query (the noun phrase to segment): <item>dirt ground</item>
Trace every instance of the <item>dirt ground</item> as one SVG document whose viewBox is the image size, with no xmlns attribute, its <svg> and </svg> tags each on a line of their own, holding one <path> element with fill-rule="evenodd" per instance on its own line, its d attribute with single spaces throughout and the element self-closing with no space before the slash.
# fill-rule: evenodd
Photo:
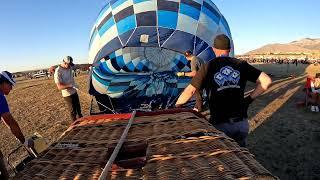
<svg viewBox="0 0 320 180">
<path fill-rule="evenodd" d="M 313 113 L 307 108 L 303 106 L 296 106 L 299 102 L 303 101 L 304 97 L 303 87 L 305 82 L 305 77 L 307 73 L 313 75 L 317 72 L 320 72 L 320 66 L 306 65 L 300 65 L 256 64 L 255 66 L 271 75 L 275 82 L 265 94 L 253 102 L 249 110 L 250 130 L 250 134 L 248 140 L 248 147 L 251 153 L 255 155 L 257 160 L 275 175 L 283 179 L 317 179 L 320 175 L 320 156 L 319 152 L 320 146 L 320 113 Z M 35 132 L 40 133 L 47 141 L 50 144 L 57 140 L 70 124 L 69 115 L 60 92 L 57 89 L 52 79 L 39 79 L 35 80 L 29 80 L 19 81 L 14 89 L 7 98 L 12 114 L 18 122 L 23 132 L 26 136 L 30 136 Z M 0 142 L 1 149 L 5 156 L 20 144 L 16 141 L 13 136 L 7 128 L 1 122 L 0 129 L 1 129 Z M 89 115 L 89 109 L 91 97 L 86 94 L 88 88 L 87 75 L 82 75 L 75 79 L 81 88 L 79 93 L 82 109 L 84 115 Z M 22 158 L 23 154 L 19 154 L 12 161 Z M 248 90 L 253 87 L 253 84 L 248 84 Z M 289 77 L 289 75 L 294 75 L 294 77 Z"/>
</svg>

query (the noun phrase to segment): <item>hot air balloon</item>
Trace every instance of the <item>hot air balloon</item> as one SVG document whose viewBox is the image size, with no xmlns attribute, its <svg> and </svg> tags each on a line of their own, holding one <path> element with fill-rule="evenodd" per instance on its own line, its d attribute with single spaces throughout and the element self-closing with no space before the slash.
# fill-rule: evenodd
<svg viewBox="0 0 320 180">
<path fill-rule="evenodd" d="M 227 22 L 214 3 L 210 0 L 109 0 L 101 11 L 92 29 L 89 47 L 89 63 L 94 64 L 90 76 L 90 86 L 89 93 L 94 96 L 107 95 L 115 105 L 117 110 L 122 111 L 129 111 L 144 104 L 151 105 L 157 104 L 157 108 L 167 108 L 172 105 L 181 92 L 190 83 L 190 78 L 186 77 L 176 77 L 175 72 L 182 71 L 186 72 L 190 71 L 190 65 L 183 55 L 185 51 L 189 50 L 205 63 L 213 59 L 215 55 L 211 48 L 214 38 L 220 34 L 225 34 L 231 39 L 231 33 Z"/>
</svg>

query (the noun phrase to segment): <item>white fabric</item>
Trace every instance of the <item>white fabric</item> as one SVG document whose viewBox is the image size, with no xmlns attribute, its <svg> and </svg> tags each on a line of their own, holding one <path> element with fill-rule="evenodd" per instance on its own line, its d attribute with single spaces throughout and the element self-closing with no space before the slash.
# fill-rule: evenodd
<svg viewBox="0 0 320 180">
<path fill-rule="evenodd" d="M 314 82 L 312 80 L 311 83 L 311 89 L 313 93 L 320 93 L 320 89 L 316 89 L 315 86 Z"/>
<path fill-rule="evenodd" d="M 14 79 L 11 79 L 8 74 L 4 71 L 3 71 L 1 72 L 0 73 L 3 77 L 5 77 L 14 87 L 15 83 Z"/>
<path fill-rule="evenodd" d="M 67 85 L 72 84 L 73 87 L 76 87 L 76 85 L 73 77 L 72 70 L 71 68 L 65 69 L 67 68 L 63 68 L 60 66 L 58 66 L 55 71 L 54 78 L 54 80 L 56 84 L 61 83 L 59 84 Z M 67 88 L 69 89 L 65 89 L 61 90 L 62 94 L 63 97 L 67 97 L 72 95 L 72 94 L 76 93 L 76 89 L 72 88 Z"/>
</svg>

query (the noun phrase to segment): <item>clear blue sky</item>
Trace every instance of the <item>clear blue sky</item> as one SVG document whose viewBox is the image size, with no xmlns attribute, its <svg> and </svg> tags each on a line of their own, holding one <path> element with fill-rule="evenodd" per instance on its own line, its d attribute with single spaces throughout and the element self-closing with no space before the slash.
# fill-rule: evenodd
<svg viewBox="0 0 320 180">
<path fill-rule="evenodd" d="M 37 68 L 45 68 L 51 65 L 58 64 L 65 55 L 70 55 L 74 57 L 77 63 L 86 63 L 89 37 L 92 26 L 99 12 L 106 0 L 0 0 L 0 70 L 18 71 Z M 241 54 L 270 43 L 284 43 L 307 37 L 316 38 L 320 38 L 320 14 L 319 10 L 320 4 L 320 0 L 214 0 L 214 2 L 225 16 L 229 23 L 235 44 L 236 54 Z"/>
</svg>

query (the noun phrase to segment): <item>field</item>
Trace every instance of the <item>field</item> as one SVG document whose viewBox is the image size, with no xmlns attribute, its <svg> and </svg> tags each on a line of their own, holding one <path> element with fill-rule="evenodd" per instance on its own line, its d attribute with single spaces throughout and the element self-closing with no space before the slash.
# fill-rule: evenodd
<svg viewBox="0 0 320 180">
<path fill-rule="evenodd" d="M 296 105 L 303 101 L 304 97 L 303 87 L 305 82 L 305 78 L 307 74 L 313 75 L 317 72 L 320 72 L 320 66 L 309 65 L 265 64 L 256 64 L 255 66 L 271 75 L 275 82 L 265 94 L 253 102 L 249 109 L 250 131 L 248 142 L 248 147 L 251 153 L 255 155 L 257 160 L 275 175 L 283 179 L 315 179 L 320 176 L 320 156 L 319 152 L 320 146 L 320 113 L 312 113 L 307 107 Z M 54 142 L 71 123 L 68 112 L 61 94 L 57 89 L 52 79 L 37 79 L 35 80 L 29 80 L 19 81 L 14 89 L 7 98 L 13 115 L 18 122 L 24 134 L 29 136 L 36 132 L 40 133 L 46 139 L 49 144 Z M 1 149 L 5 156 L 16 147 L 19 145 L 17 141 L 2 122 L 0 126 L 2 132 L 0 141 Z M 89 110 L 91 98 L 86 92 L 88 84 L 87 79 L 87 75 L 82 75 L 75 79 L 81 88 L 79 93 L 82 109 L 84 115 L 89 115 Z M 14 160 L 22 159 L 23 153 L 18 153 Z M 248 84 L 248 90 L 252 88 L 254 84 Z"/>
</svg>

